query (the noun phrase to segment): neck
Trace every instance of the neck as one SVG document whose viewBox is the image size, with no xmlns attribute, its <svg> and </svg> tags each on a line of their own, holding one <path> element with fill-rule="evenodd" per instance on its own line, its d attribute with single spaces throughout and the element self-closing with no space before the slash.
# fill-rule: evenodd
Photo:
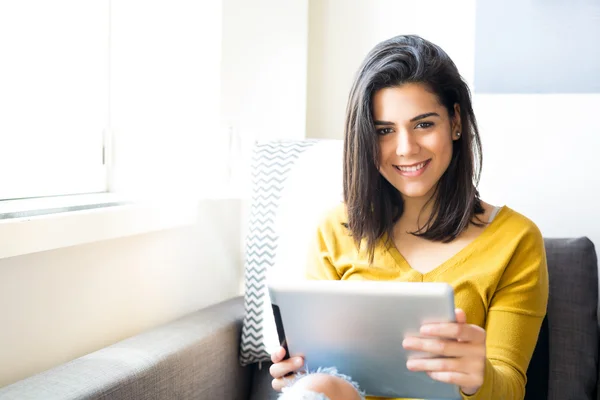
<svg viewBox="0 0 600 400">
<path fill-rule="evenodd" d="M 404 232 L 408 231 L 413 232 L 423 227 L 430 217 L 433 210 L 433 200 L 427 203 L 430 197 L 427 196 L 417 198 L 403 197 L 404 205 L 403 213 L 398 222 L 398 227 Z"/>
</svg>

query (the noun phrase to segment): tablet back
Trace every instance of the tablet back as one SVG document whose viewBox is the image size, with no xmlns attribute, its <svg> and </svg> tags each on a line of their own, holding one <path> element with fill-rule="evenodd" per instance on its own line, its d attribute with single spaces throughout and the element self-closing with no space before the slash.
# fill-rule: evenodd
<svg viewBox="0 0 600 400">
<path fill-rule="evenodd" d="M 454 303 L 452 286 L 444 283 L 422 283 L 355 281 L 298 281 L 294 282 L 269 282 L 269 290 L 280 341 L 287 344 L 288 351 L 292 356 L 303 355 L 307 366 L 311 371 L 319 367 L 337 367 L 339 371 L 352 377 L 369 396 L 439 399 L 456 399 L 461 397 L 456 386 L 434 381 L 426 373 L 409 371 L 406 367 L 407 357 L 415 353 L 403 350 L 402 343 L 404 337 L 410 334 L 417 336 L 421 325 L 427 322 L 441 322 L 454 321 Z"/>
</svg>

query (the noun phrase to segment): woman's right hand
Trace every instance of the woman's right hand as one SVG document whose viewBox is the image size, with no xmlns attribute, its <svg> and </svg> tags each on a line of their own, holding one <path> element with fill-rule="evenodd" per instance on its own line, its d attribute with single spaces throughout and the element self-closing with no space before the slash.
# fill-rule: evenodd
<svg viewBox="0 0 600 400">
<path fill-rule="evenodd" d="M 271 355 L 271 359 L 273 363 L 270 369 L 270 373 L 273 378 L 272 383 L 273 390 L 281 391 L 283 387 L 287 386 L 286 381 L 293 377 L 285 375 L 292 373 L 294 373 L 304 366 L 304 361 L 302 357 L 292 357 L 286 360 L 283 360 L 286 354 L 286 350 L 281 346 L 278 350 Z"/>
</svg>

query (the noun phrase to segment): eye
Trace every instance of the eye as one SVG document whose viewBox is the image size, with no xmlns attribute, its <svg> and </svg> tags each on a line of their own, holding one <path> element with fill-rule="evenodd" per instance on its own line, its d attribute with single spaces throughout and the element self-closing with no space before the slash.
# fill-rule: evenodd
<svg viewBox="0 0 600 400">
<path fill-rule="evenodd" d="M 393 129 L 391 128 L 380 128 L 382 129 L 377 129 L 376 132 L 378 135 L 383 136 L 393 132 Z"/>
<path fill-rule="evenodd" d="M 414 127 L 417 128 L 426 129 L 431 127 L 435 125 L 434 124 L 433 122 L 422 122 L 418 124 Z"/>
</svg>

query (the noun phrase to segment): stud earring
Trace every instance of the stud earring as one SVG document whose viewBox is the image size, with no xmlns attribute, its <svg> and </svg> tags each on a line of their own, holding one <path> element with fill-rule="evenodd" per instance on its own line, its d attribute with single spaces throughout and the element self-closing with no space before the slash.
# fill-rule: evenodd
<svg viewBox="0 0 600 400">
<path fill-rule="evenodd" d="M 457 138 L 460 138 L 461 134 L 462 133 L 458 132 L 456 134 Z"/>
</svg>

